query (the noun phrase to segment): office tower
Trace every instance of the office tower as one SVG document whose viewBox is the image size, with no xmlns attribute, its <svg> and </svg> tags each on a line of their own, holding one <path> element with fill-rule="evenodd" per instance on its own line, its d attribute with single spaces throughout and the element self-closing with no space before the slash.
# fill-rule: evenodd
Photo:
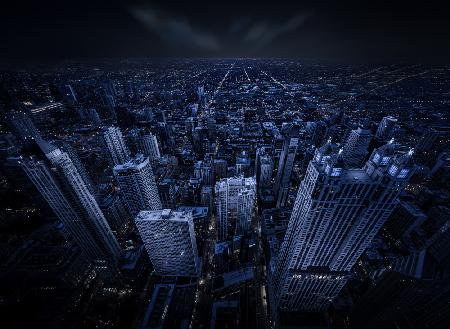
<svg viewBox="0 0 450 329">
<path fill-rule="evenodd" d="M 442 169 L 447 168 L 447 171 L 449 171 L 450 165 L 450 152 L 443 152 L 439 154 L 434 165 L 431 169 L 429 175 L 431 177 L 435 175 L 436 173 Z"/>
<path fill-rule="evenodd" d="M 143 130 L 139 128 L 134 128 L 130 130 L 129 130 L 127 134 L 126 135 L 126 145 L 127 145 L 129 149 L 131 154 L 143 153 L 141 150 L 141 139 L 143 134 Z"/>
<path fill-rule="evenodd" d="M 206 207 L 208 207 L 209 214 L 210 213 L 212 213 L 213 209 L 213 190 L 211 186 L 206 185 L 202 187 L 201 192 L 201 204 Z"/>
<path fill-rule="evenodd" d="M 213 162 L 213 169 L 215 182 L 216 181 L 220 180 L 218 179 L 226 178 L 227 176 L 227 169 L 228 169 L 227 165 L 227 161 L 223 159 L 215 159 Z"/>
<path fill-rule="evenodd" d="M 246 189 L 238 193 L 237 210 L 237 226 L 236 231 L 238 235 L 242 235 L 250 230 L 256 194 L 255 189 Z"/>
<path fill-rule="evenodd" d="M 393 117 L 390 116 L 384 117 L 383 118 L 379 125 L 376 134 L 376 139 L 381 140 L 385 141 L 389 139 L 394 136 L 393 135 L 394 129 L 397 122 L 397 119 Z"/>
<path fill-rule="evenodd" d="M 112 229 L 116 231 L 120 231 L 125 228 L 129 225 L 130 215 L 126 206 L 117 192 L 113 192 L 108 194 L 103 197 L 100 203 L 100 207 L 102 210 Z"/>
<path fill-rule="evenodd" d="M 148 107 L 145 107 L 143 110 L 143 115 L 146 121 L 151 122 L 154 120 L 154 114 L 152 108 Z"/>
<path fill-rule="evenodd" d="M 285 237 L 277 257 L 276 266 L 271 279 L 276 309 L 287 311 L 323 311 L 340 291 L 345 284 L 352 268 L 358 259 L 365 250 L 398 203 L 398 195 L 408 182 L 413 172 L 411 161 L 412 152 L 401 156 L 395 154 L 392 143 L 375 150 L 362 169 L 352 169 L 346 168 L 342 158 L 342 151 L 336 152 L 336 146 L 329 142 L 315 151 L 314 159 L 310 162 L 304 179 L 301 183 Z"/>
<path fill-rule="evenodd" d="M 216 121 L 213 115 L 209 113 L 207 119 L 208 137 L 212 139 L 215 139 L 217 136 L 217 128 Z"/>
<path fill-rule="evenodd" d="M 59 86 L 59 92 L 64 99 L 66 101 L 71 104 L 76 103 L 78 102 L 76 94 L 74 89 L 70 84 L 67 84 Z"/>
<path fill-rule="evenodd" d="M 103 136 L 105 143 L 112 161 L 113 165 L 118 165 L 123 163 L 130 159 L 130 153 L 125 143 L 121 132 L 118 127 L 109 127 L 104 131 Z"/>
<path fill-rule="evenodd" d="M 174 209 L 176 206 L 176 187 L 174 182 L 170 179 L 165 179 L 160 182 L 159 182 L 157 186 L 160 199 L 162 204 L 162 208 L 165 209 Z"/>
<path fill-rule="evenodd" d="M 369 130 L 358 127 L 357 129 L 351 131 L 349 136 L 343 148 L 343 158 L 345 163 L 347 167 L 352 168 L 360 168 L 368 154 L 368 150 L 370 142 L 371 142 L 372 136 Z"/>
<path fill-rule="evenodd" d="M 424 131 L 417 144 L 415 148 L 416 153 L 417 152 L 422 152 L 430 150 L 435 142 L 439 137 L 439 132 L 432 128 L 429 128 Z"/>
<path fill-rule="evenodd" d="M 28 114 L 22 111 L 11 111 L 8 116 L 8 120 L 15 134 L 24 142 L 31 139 L 39 140 L 42 138 L 39 131 Z"/>
<path fill-rule="evenodd" d="M 419 228 L 427 218 L 427 217 L 416 205 L 406 201 L 400 201 L 390 217 L 387 221 L 384 227 L 390 234 L 393 238 L 399 239 L 402 237 L 410 235 L 410 233 Z"/>
<path fill-rule="evenodd" d="M 193 140 L 193 131 L 195 127 L 195 119 L 192 117 L 187 117 L 185 121 L 185 130 L 187 138 L 191 141 Z"/>
<path fill-rule="evenodd" d="M 246 153 L 247 152 L 243 152 L 237 156 L 236 159 L 236 174 L 238 175 L 242 174 L 245 175 L 249 169 L 250 167 L 250 160 Z"/>
<path fill-rule="evenodd" d="M 140 141 L 140 148 L 143 154 L 149 157 L 150 161 L 154 161 L 159 160 L 161 156 L 156 136 L 150 133 L 143 136 L 142 137 Z"/>
<path fill-rule="evenodd" d="M 200 265 L 197 252 L 193 220 L 191 212 L 181 212 L 164 209 L 165 210 L 145 211 L 141 211 L 136 218 L 135 222 L 145 246 L 151 261 L 158 275 L 167 276 L 198 276 L 200 273 Z"/>
<path fill-rule="evenodd" d="M 279 161 L 278 169 L 274 187 L 274 192 L 277 197 L 277 207 L 283 207 L 287 200 L 289 192 L 290 180 L 299 141 L 298 134 L 299 130 L 299 126 L 293 126 L 285 138 Z"/>
<path fill-rule="evenodd" d="M 407 273 L 392 271 L 385 272 L 380 280 L 368 290 L 356 304 L 349 317 L 351 329 L 376 329 L 380 328 L 391 329 L 425 328 L 442 329 L 447 329 L 450 325 L 450 309 L 448 305 L 448 299 L 450 295 L 450 278 L 429 278 L 420 276 L 418 277 L 413 277 Z"/>
<path fill-rule="evenodd" d="M 81 161 L 77 153 L 71 145 L 63 141 L 63 143 L 57 143 L 57 145 L 60 149 L 61 151 L 66 152 L 84 182 L 92 195 L 96 196 L 97 191 L 96 190 L 95 185 L 88 174 L 85 167 Z"/>
<path fill-rule="evenodd" d="M 116 280 L 118 275 L 117 264 L 118 258 L 121 253 L 121 249 L 94 197 L 74 165 L 67 153 L 44 141 L 40 141 L 40 147 L 48 160 L 39 159 L 33 156 L 22 158 L 20 162 L 22 167 L 54 212 L 64 225 L 65 230 L 73 237 L 82 251 L 93 263 L 96 270 L 104 280 Z"/>
<path fill-rule="evenodd" d="M 242 177 L 227 178 L 221 180 L 215 184 L 216 204 L 216 212 L 218 227 L 218 237 L 219 241 L 226 241 L 232 231 L 234 234 L 234 229 L 239 229 L 239 225 L 245 225 L 250 215 L 253 211 L 254 205 L 251 198 L 254 198 L 256 191 L 256 180 L 252 177 L 246 178 Z M 244 211 L 239 211 L 241 205 L 245 204 L 248 205 L 248 209 Z M 243 192 L 247 192 L 253 196 L 248 196 Z"/>
<path fill-rule="evenodd" d="M 92 109 L 87 110 L 87 114 L 88 118 L 92 123 L 92 124 L 97 125 L 101 125 L 102 122 L 99 116 L 97 111 L 95 109 L 91 108 Z"/>
<path fill-rule="evenodd" d="M 124 200 L 130 212 L 133 217 L 142 210 L 158 210 L 162 208 L 162 206 L 150 163 L 148 157 L 144 157 L 141 153 L 127 162 L 117 165 L 113 168 L 113 172 L 119 185 Z"/>
<path fill-rule="evenodd" d="M 269 187 L 271 183 L 273 172 L 274 164 L 271 156 L 265 153 L 265 150 L 262 148 L 257 150 L 256 161 L 256 177 L 257 183 L 259 188 Z"/>
<path fill-rule="evenodd" d="M 207 185 L 212 185 L 214 180 L 214 176 L 213 169 L 212 165 L 207 161 L 197 161 L 194 167 L 194 175 L 195 177 L 200 179 L 202 184 Z"/>
<path fill-rule="evenodd" d="M 323 121 L 319 121 L 315 122 L 308 122 L 306 128 L 310 137 L 311 142 L 315 145 L 318 146 L 322 145 L 323 141 L 324 141 L 328 133 L 328 128 L 327 124 Z"/>
<path fill-rule="evenodd" d="M 450 246 L 450 218 L 448 215 L 449 213 L 448 208 L 442 207 L 436 211 L 444 215 L 442 219 L 445 221 L 441 226 L 437 232 L 432 236 L 428 242 L 429 246 L 427 250 L 432 257 L 436 260 L 441 267 L 446 270 L 446 274 L 450 277 L 450 252 L 449 254 Z"/>
</svg>

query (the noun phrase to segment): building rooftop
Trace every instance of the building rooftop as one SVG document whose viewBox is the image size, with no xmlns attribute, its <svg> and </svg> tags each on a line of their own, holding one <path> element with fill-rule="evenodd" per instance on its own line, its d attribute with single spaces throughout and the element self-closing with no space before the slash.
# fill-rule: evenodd
<svg viewBox="0 0 450 329">
<path fill-rule="evenodd" d="M 165 220 L 178 221 L 187 221 L 192 219 L 192 213 L 185 211 L 174 211 L 170 209 L 162 209 L 164 210 L 142 211 L 136 216 L 136 221 L 153 221 L 165 219 Z"/>
<path fill-rule="evenodd" d="M 126 171 L 132 169 L 134 170 L 143 168 L 148 162 L 148 157 L 146 157 L 142 154 L 137 154 L 135 157 L 128 161 L 122 164 L 117 165 L 113 167 L 114 172 Z"/>
</svg>

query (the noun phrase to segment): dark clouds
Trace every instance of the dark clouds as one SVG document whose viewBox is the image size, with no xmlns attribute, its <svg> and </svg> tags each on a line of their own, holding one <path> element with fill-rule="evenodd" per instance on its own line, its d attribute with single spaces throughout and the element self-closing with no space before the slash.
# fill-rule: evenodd
<svg viewBox="0 0 450 329">
<path fill-rule="evenodd" d="M 239 1 L 186 1 L 182 2 L 154 1 L 113 1 L 96 1 L 20 2 L 13 5 L 3 4 L 0 14 L 0 42 L 2 49 L 0 56 L 7 60 L 36 60 L 52 61 L 69 58 L 128 57 L 193 57 L 301 57 L 374 60 L 385 59 L 391 60 L 410 59 L 420 61 L 450 59 L 449 31 L 449 20 L 440 3 L 429 1 L 416 7 L 410 2 L 398 1 L 394 3 L 343 1 L 328 2 L 320 1 L 284 2 L 280 0 L 268 3 Z"/>
</svg>

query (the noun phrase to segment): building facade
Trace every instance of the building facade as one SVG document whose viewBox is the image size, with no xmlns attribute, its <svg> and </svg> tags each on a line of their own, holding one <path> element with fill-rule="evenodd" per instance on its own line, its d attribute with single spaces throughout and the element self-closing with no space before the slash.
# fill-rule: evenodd
<svg viewBox="0 0 450 329">
<path fill-rule="evenodd" d="M 351 269 L 372 240 L 398 203 L 398 196 L 412 175 L 411 153 L 400 156 L 396 155 L 392 144 L 388 144 L 374 151 L 364 167 L 360 169 L 347 169 L 342 158 L 342 151 L 337 152 L 337 147 L 329 142 L 315 151 L 314 159 L 309 163 L 306 175 L 300 186 L 286 234 L 277 257 L 272 263 L 271 284 L 276 309 L 284 311 L 321 311 L 325 310 L 347 282 Z"/>
<path fill-rule="evenodd" d="M 185 212 L 173 211 L 169 209 L 149 211 L 141 211 L 136 218 L 135 222 L 155 270 L 160 276 L 198 276 L 200 273 L 200 265 L 197 250 L 192 212 Z"/>
<path fill-rule="evenodd" d="M 114 176 L 115 176 L 124 200 L 132 216 L 136 216 L 141 210 L 158 210 L 162 208 L 161 200 L 158 193 L 158 189 L 154 178 L 152 169 L 148 158 L 141 154 L 139 154 L 132 159 L 120 165 L 116 165 L 113 169 Z"/>
<path fill-rule="evenodd" d="M 290 179 L 298 146 L 299 142 L 298 132 L 299 128 L 297 126 L 293 126 L 285 138 L 279 161 L 277 174 L 274 187 L 274 192 L 277 199 L 276 203 L 277 207 L 283 207 L 287 200 L 289 191 L 290 183 Z"/>
<path fill-rule="evenodd" d="M 120 128 L 116 127 L 108 127 L 103 133 L 103 138 L 109 154 L 113 164 L 118 165 L 124 163 L 129 160 L 130 156 L 130 152 L 127 147 L 121 132 Z"/>
<path fill-rule="evenodd" d="M 47 202 L 56 215 L 63 224 L 64 228 L 77 243 L 80 248 L 92 263 L 102 278 L 106 280 L 114 280 L 118 278 L 117 262 L 122 251 L 104 215 L 91 192 L 68 155 L 52 145 L 41 140 L 41 147 L 47 159 L 40 159 L 33 157 L 21 158 L 20 163 L 23 169 Z"/>
<path fill-rule="evenodd" d="M 254 200 L 256 192 L 256 181 L 254 177 L 245 178 L 241 176 L 239 177 L 229 178 L 223 179 L 216 183 L 215 187 L 216 203 L 216 214 L 218 229 L 218 237 L 219 241 L 224 241 L 240 227 L 244 227 L 253 213 L 254 205 Z M 248 206 L 244 209 L 244 205 Z"/>
</svg>

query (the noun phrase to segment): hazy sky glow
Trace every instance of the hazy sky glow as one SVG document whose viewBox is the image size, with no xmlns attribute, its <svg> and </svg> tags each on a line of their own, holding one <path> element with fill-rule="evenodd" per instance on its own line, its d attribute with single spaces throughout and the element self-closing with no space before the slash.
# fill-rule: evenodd
<svg viewBox="0 0 450 329">
<path fill-rule="evenodd" d="M 428 1 L 420 6 L 401 1 L 391 4 L 357 1 L 305 1 L 294 3 L 275 1 L 265 4 L 260 2 L 206 1 L 175 2 L 161 1 L 108 1 L 92 2 L 83 0 L 67 2 L 34 1 L 3 5 L 0 11 L 2 57 L 8 59 L 32 59 L 53 60 L 69 58 L 125 57 L 294 57 L 352 59 L 405 59 L 424 60 L 449 58 L 450 48 L 447 40 L 450 30 L 446 11 L 437 3 Z"/>
</svg>

